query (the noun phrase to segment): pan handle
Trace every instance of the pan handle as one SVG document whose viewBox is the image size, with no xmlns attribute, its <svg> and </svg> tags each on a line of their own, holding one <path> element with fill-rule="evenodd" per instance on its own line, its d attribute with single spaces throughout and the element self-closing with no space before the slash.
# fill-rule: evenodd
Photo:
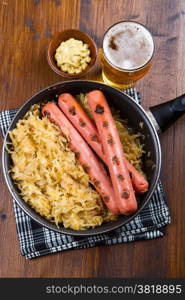
<svg viewBox="0 0 185 300">
<path fill-rule="evenodd" d="M 175 121 L 185 113 L 185 94 L 169 101 L 149 108 L 150 114 L 153 116 L 151 117 L 155 119 L 154 122 L 157 122 L 158 126 L 162 132 L 172 125 Z"/>
</svg>

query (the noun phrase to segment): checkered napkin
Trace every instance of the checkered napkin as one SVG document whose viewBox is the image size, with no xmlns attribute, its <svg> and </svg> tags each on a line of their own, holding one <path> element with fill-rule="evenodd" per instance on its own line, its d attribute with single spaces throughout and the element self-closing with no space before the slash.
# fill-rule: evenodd
<svg viewBox="0 0 185 300">
<path fill-rule="evenodd" d="M 17 231 L 20 245 L 21 254 L 27 258 L 32 258 L 65 250 L 72 249 L 82 249 L 102 245 L 110 245 L 120 243 L 130 242 L 140 240 L 147 240 L 164 236 L 163 229 L 165 225 L 170 223 L 170 216 L 163 189 L 161 183 L 159 182 L 151 200 L 141 213 L 130 222 L 123 226 L 109 233 L 86 237 L 76 237 L 69 235 L 64 235 L 45 228 L 38 224 L 25 214 L 21 208 L 20 209 L 13 199 L 13 204 L 16 222 Z M 0 127 L 4 137 L 10 124 L 10 123 L 18 109 L 8 110 L 0 112 Z M 125 91 L 128 94 L 140 104 L 140 96 L 135 89 L 130 89 Z"/>
</svg>

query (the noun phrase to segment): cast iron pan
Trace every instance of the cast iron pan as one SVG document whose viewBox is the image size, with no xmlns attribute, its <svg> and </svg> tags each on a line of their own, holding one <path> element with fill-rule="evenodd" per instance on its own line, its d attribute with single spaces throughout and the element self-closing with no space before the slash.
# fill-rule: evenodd
<svg viewBox="0 0 185 300">
<path fill-rule="evenodd" d="M 67 92 L 76 95 L 80 93 L 86 93 L 92 90 L 97 89 L 102 90 L 106 97 L 110 105 L 115 107 L 115 109 L 120 111 L 121 118 L 129 120 L 128 121 L 129 126 L 133 128 L 135 132 L 141 132 L 145 137 L 144 142 L 146 154 L 143 155 L 144 171 L 146 173 L 149 184 L 149 190 L 143 195 L 140 198 L 137 212 L 130 216 L 119 216 L 118 220 L 113 222 L 104 223 L 99 227 L 92 229 L 77 231 L 70 229 L 66 229 L 61 225 L 59 229 L 55 224 L 48 221 L 39 215 L 28 205 L 24 201 L 19 194 L 19 192 L 8 171 L 9 171 L 11 163 L 11 158 L 6 149 L 6 144 L 11 141 L 7 132 L 4 142 L 2 155 L 3 171 L 6 182 L 10 192 L 14 198 L 16 202 L 24 211 L 28 215 L 37 222 L 46 227 L 60 233 L 81 236 L 94 235 L 109 232 L 129 222 L 138 215 L 149 201 L 154 191 L 159 178 L 161 166 L 161 150 L 158 135 L 155 128 L 147 114 L 142 107 L 135 102 L 132 98 L 119 90 L 98 82 L 78 80 L 55 84 L 40 91 L 30 98 L 20 109 L 14 118 L 10 126 L 8 131 L 13 130 L 16 126 L 18 120 L 23 118 L 32 105 L 42 101 L 49 101 L 56 99 L 56 95 Z M 162 111 L 160 107 L 155 107 L 151 108 L 152 113 L 163 130 L 173 121 L 183 113 L 185 104 L 183 97 L 182 99 L 178 100 L 177 106 L 179 107 L 179 101 L 182 102 L 183 109 L 177 109 L 177 112 L 171 109 L 171 102 L 167 103 L 166 107 L 162 106 Z M 140 127 L 141 121 L 144 125 Z M 166 110 L 170 110 L 167 115 Z M 148 152 L 151 155 L 148 157 Z"/>
</svg>

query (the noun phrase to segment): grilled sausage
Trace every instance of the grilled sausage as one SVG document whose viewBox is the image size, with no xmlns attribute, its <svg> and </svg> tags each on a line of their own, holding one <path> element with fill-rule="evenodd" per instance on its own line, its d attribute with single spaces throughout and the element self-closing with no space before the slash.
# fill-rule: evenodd
<svg viewBox="0 0 185 300">
<path fill-rule="evenodd" d="M 131 163 L 126 160 L 126 164 L 129 172 L 130 174 L 131 179 L 133 187 L 136 193 L 136 194 L 140 194 L 144 193 L 148 190 L 148 186 L 149 186 L 148 182 L 142 174 L 138 171 L 135 168 Z"/>
<path fill-rule="evenodd" d="M 104 162 L 107 164 L 106 157 L 103 152 L 102 145 L 100 141 L 99 134 L 96 127 L 94 123 L 87 115 L 82 108 L 71 94 L 67 93 L 64 93 L 59 96 L 58 100 L 58 104 L 61 109 L 67 117 L 73 124 L 87 142 Z M 141 173 L 136 170 L 134 166 L 133 166 L 126 160 L 127 167 L 129 171 L 131 178 L 132 184 L 137 194 L 145 193 L 148 189 L 148 182 Z M 103 127 L 107 128 L 107 122 L 104 122 Z"/>
<path fill-rule="evenodd" d="M 62 134 L 66 136 L 69 140 L 69 145 L 70 149 L 76 153 L 76 156 L 80 163 L 88 174 L 91 181 L 94 186 L 98 192 L 101 196 L 104 202 L 109 209 L 113 213 L 119 213 L 118 209 L 116 205 L 114 192 L 111 183 L 107 174 L 104 168 L 101 163 L 81 136 L 61 111 L 56 104 L 52 103 L 47 103 L 42 109 L 42 115 L 47 116 L 49 120 L 59 126 Z"/>
<path fill-rule="evenodd" d="M 111 112 L 104 95 L 100 90 L 94 90 L 87 94 L 87 100 L 94 118 L 101 140 L 106 157 L 107 162 L 115 193 L 118 207 L 122 214 L 129 215 L 137 210 L 137 203 L 129 174 L 127 167 L 126 160 L 115 123 L 112 116 Z M 109 125 L 104 127 L 105 121 Z"/>
<path fill-rule="evenodd" d="M 105 158 L 103 154 L 102 147 L 102 146 L 99 140 L 98 133 L 96 127 L 94 123 L 88 116 L 72 95 L 68 93 L 64 93 L 59 96 L 58 100 L 58 104 L 60 108 L 64 113 L 68 119 L 72 122 L 76 129 L 80 132 L 83 137 L 87 142 L 99 156 L 99 157 L 105 161 Z"/>
</svg>

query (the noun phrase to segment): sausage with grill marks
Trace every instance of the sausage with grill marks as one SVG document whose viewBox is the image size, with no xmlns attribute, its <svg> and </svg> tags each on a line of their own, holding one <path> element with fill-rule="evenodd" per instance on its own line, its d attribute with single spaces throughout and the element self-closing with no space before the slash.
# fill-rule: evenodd
<svg viewBox="0 0 185 300">
<path fill-rule="evenodd" d="M 105 154 L 103 152 L 102 145 L 100 139 L 99 134 L 96 127 L 94 123 L 88 116 L 76 100 L 70 93 L 64 93 L 59 96 L 58 100 L 58 104 L 60 108 L 71 122 L 72 122 L 75 128 L 80 132 L 83 137 L 87 142 L 104 162 L 108 164 Z M 148 189 L 148 182 L 140 172 L 136 170 L 134 166 L 126 159 L 126 164 L 130 174 L 131 178 L 132 184 L 136 193 L 139 194 L 146 192 Z M 105 119 L 102 125 L 102 130 L 108 128 L 109 126 L 108 122 Z"/>
<path fill-rule="evenodd" d="M 87 100 L 94 118 L 101 140 L 106 157 L 106 158 L 116 197 L 116 199 L 119 210 L 122 214 L 129 215 L 137 210 L 137 203 L 135 195 L 129 174 L 128 170 L 125 156 L 115 123 L 112 116 L 111 112 L 104 95 L 101 91 L 97 90 L 93 90 L 87 94 Z M 105 122 L 107 122 L 108 126 L 106 129 L 104 126 Z"/>
</svg>

